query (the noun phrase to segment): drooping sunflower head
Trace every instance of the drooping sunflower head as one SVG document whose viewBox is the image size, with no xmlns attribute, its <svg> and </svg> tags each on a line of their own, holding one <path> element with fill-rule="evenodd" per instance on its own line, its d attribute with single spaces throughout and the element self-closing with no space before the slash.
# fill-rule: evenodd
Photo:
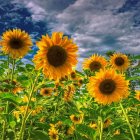
<svg viewBox="0 0 140 140">
<path fill-rule="evenodd" d="M 63 96 L 64 100 L 64 101 L 68 102 L 72 100 L 75 90 L 74 86 L 72 85 L 67 87 L 69 88 L 65 90 L 67 91 L 64 92 L 64 98 Z"/>
<path fill-rule="evenodd" d="M 42 88 L 40 91 L 40 95 L 45 96 L 51 96 L 52 92 L 52 89 L 50 88 Z"/>
<path fill-rule="evenodd" d="M 130 64 L 128 56 L 124 54 L 120 53 L 114 53 L 110 58 L 110 62 L 111 66 L 117 70 L 122 71 L 123 71 L 127 70 Z"/>
<path fill-rule="evenodd" d="M 95 54 L 93 55 L 89 58 L 84 60 L 83 65 L 83 69 L 89 69 L 91 71 L 97 71 L 104 68 L 107 64 L 107 62 L 105 58 L 101 56 L 97 55 L 99 54 Z"/>
<path fill-rule="evenodd" d="M 111 124 L 112 123 L 110 118 L 108 118 L 104 121 L 103 128 L 106 128 L 110 126 Z"/>
<path fill-rule="evenodd" d="M 72 125 L 72 126 L 68 128 L 66 134 L 71 135 L 74 133 L 75 129 L 74 125 Z"/>
<path fill-rule="evenodd" d="M 45 76 L 51 79 L 58 80 L 63 77 L 64 77 L 72 72 L 72 67 L 74 67 L 77 63 L 77 55 L 78 47 L 74 44 L 72 40 L 68 39 L 68 37 L 67 36 L 63 36 L 63 33 L 59 32 L 54 32 L 52 35 L 52 37 L 47 36 L 49 35 L 43 36 L 39 42 L 37 42 L 37 46 L 39 47 L 39 50 L 35 56 L 33 60 L 36 65 L 36 69 L 42 69 Z"/>
<path fill-rule="evenodd" d="M 12 29 L 14 30 L 9 30 L 3 33 L 1 42 L 2 50 L 5 54 L 9 54 L 13 59 L 20 58 L 21 58 L 26 55 L 28 51 L 29 51 L 31 46 L 32 46 L 32 42 L 30 36 L 26 32 L 19 29 Z"/>
<path fill-rule="evenodd" d="M 96 122 L 91 122 L 89 125 L 89 127 L 93 129 L 97 129 L 97 125 Z"/>
<path fill-rule="evenodd" d="M 59 138 L 58 134 L 58 130 L 57 130 L 53 127 L 52 126 L 49 130 L 49 134 L 50 140 L 58 140 Z"/>
<path fill-rule="evenodd" d="M 101 70 L 95 74 L 95 77 L 92 76 L 90 79 L 88 85 L 87 83 L 87 88 L 91 96 L 94 97 L 97 102 L 105 105 L 106 104 L 111 104 L 112 102 L 116 102 L 123 98 L 127 97 L 129 93 L 129 84 L 128 80 L 125 80 L 124 76 L 121 74 L 115 73 L 117 72 L 113 69 L 103 69 L 105 70 Z"/>
<path fill-rule="evenodd" d="M 70 116 L 71 121 L 75 124 L 79 124 L 82 123 L 83 119 L 83 115 L 81 113 L 79 116 L 73 115 Z"/>
</svg>

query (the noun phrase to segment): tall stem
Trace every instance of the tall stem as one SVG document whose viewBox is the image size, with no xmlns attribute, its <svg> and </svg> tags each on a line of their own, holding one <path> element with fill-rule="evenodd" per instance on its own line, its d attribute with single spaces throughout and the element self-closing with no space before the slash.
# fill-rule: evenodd
<svg viewBox="0 0 140 140">
<path fill-rule="evenodd" d="M 5 140 L 6 134 L 7 118 L 9 109 L 9 101 L 7 101 L 5 111 L 6 117 L 3 124 L 3 131 L 2 136 L 2 140 Z M 14 72 L 15 66 L 15 61 L 13 58 L 12 71 L 11 75 L 11 79 L 10 83 L 12 84 Z M 7 61 L 8 70 L 7 77 L 8 75 L 9 76 L 9 72 L 10 70 L 9 65 L 9 61 L 10 59 L 8 54 L 8 63 Z M 10 89 L 10 91 L 11 91 L 11 90 Z M 8 77 L 8 78 L 9 78 L 9 77 Z"/>
<path fill-rule="evenodd" d="M 11 78 L 11 82 L 12 84 L 14 74 L 15 66 L 15 60 L 13 58 L 12 69 Z"/>
<path fill-rule="evenodd" d="M 20 130 L 19 139 L 19 140 L 23 140 L 24 138 L 24 134 L 26 123 L 27 120 L 29 107 L 32 96 L 33 95 L 36 84 L 38 77 L 39 76 L 37 76 L 34 83 L 33 83 L 30 94 L 29 93 L 29 98 L 26 108 L 22 122 Z"/>
<path fill-rule="evenodd" d="M 125 118 L 130 130 L 132 138 L 132 140 L 135 140 L 135 138 L 131 125 L 129 121 L 129 119 L 127 115 L 121 102 L 120 101 L 120 106 L 124 115 Z"/>
<path fill-rule="evenodd" d="M 103 125 L 102 118 L 100 116 L 98 120 L 99 128 L 99 139 L 102 140 L 103 129 Z"/>
</svg>

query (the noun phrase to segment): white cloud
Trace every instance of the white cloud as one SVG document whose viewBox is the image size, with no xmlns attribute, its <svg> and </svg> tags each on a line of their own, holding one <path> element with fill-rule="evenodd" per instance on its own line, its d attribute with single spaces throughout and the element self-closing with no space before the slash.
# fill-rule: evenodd
<svg viewBox="0 0 140 140">
<path fill-rule="evenodd" d="M 132 18 L 135 14 L 131 11 L 127 10 L 127 12 L 121 13 L 116 13 L 117 10 L 123 6 L 126 0 L 77 0 L 72 2 L 65 0 L 30 0 L 32 1 L 24 0 L 14 0 L 20 2 L 21 2 L 31 11 L 32 15 L 32 19 L 35 21 L 41 20 L 47 22 L 52 31 L 62 31 L 67 34 L 70 34 L 81 49 L 78 54 L 84 54 L 89 51 L 102 53 L 107 51 L 112 50 L 135 53 L 139 53 L 137 49 L 140 49 L 140 45 L 139 37 L 140 39 L 140 34 L 137 29 L 132 26 L 133 22 Z M 104 44 L 106 36 L 110 36 L 114 37 L 115 42 L 111 43 L 110 42 L 111 39 Z"/>
</svg>

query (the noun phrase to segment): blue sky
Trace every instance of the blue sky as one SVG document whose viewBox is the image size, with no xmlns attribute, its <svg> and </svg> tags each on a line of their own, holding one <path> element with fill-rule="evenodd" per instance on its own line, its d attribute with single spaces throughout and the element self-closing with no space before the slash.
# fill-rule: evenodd
<svg viewBox="0 0 140 140">
<path fill-rule="evenodd" d="M 50 34 L 54 31 L 63 31 L 63 33 L 72 37 L 79 47 L 79 61 L 81 62 L 84 58 L 89 56 L 95 53 L 103 54 L 107 51 L 111 50 L 115 50 L 118 52 L 130 53 L 135 54 L 140 54 L 140 0 L 4 0 L 0 0 L 0 34 L 9 28 L 13 28 L 18 27 L 22 29 L 27 31 L 32 37 L 34 44 L 36 40 L 40 38 L 42 34 Z M 36 50 L 35 45 L 32 49 Z M 27 57 L 33 57 L 28 55 Z"/>
</svg>

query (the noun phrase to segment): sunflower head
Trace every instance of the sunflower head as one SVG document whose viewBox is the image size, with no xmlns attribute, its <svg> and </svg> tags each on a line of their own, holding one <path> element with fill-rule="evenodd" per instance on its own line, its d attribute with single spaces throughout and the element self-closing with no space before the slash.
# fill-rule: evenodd
<svg viewBox="0 0 140 140">
<path fill-rule="evenodd" d="M 120 53 L 114 53 L 110 58 L 110 62 L 111 66 L 117 70 L 122 71 L 123 71 L 127 70 L 130 64 L 130 62 L 127 55 Z"/>
<path fill-rule="evenodd" d="M 77 49 L 78 51 L 76 44 L 73 43 L 71 39 L 70 41 L 67 36 L 63 36 L 63 33 L 59 32 L 54 32 L 52 35 L 52 37 L 47 36 L 49 35 L 43 36 L 42 35 L 42 39 L 38 42 L 37 43 L 38 48 L 39 46 L 39 50 L 36 55 L 35 55 L 33 60 L 36 65 L 36 69 L 42 69 L 45 76 L 51 79 L 58 80 L 64 77 L 72 72 L 72 67 L 74 67 L 77 63 Z"/>
<path fill-rule="evenodd" d="M 32 42 L 30 36 L 24 31 L 19 30 L 21 29 L 12 29 L 14 30 L 9 30 L 3 33 L 2 37 L 1 46 L 2 46 L 2 50 L 5 54 L 9 54 L 13 59 L 20 58 L 21 58 L 26 55 L 28 51 L 29 51 L 31 46 L 32 46 Z"/>
<path fill-rule="evenodd" d="M 69 135 L 72 135 L 74 133 L 75 129 L 74 125 L 72 125 L 72 126 L 68 128 L 66 133 Z"/>
<path fill-rule="evenodd" d="M 75 124 L 79 124 L 82 123 L 83 117 L 83 115 L 75 116 L 77 115 L 71 115 L 70 117 L 71 121 Z"/>
<path fill-rule="evenodd" d="M 139 102 L 140 100 L 140 91 L 138 90 L 134 91 L 136 92 L 135 97 Z"/>
<path fill-rule="evenodd" d="M 74 86 L 72 85 L 68 86 L 68 87 L 64 93 L 64 101 L 68 102 L 72 100 L 75 90 Z"/>
<path fill-rule="evenodd" d="M 76 72 L 74 71 L 72 71 L 70 75 L 71 79 L 74 80 L 77 78 Z"/>
<path fill-rule="evenodd" d="M 58 135 L 58 130 L 57 130 L 53 127 L 52 126 L 49 130 L 49 136 L 51 140 L 58 140 L 59 136 Z"/>
<path fill-rule="evenodd" d="M 112 119 L 108 118 L 104 121 L 103 128 L 106 128 L 110 126 L 111 124 L 111 120 Z"/>
<path fill-rule="evenodd" d="M 97 129 L 97 124 L 95 122 L 91 122 L 89 125 L 89 127 L 93 129 Z"/>
<path fill-rule="evenodd" d="M 84 60 L 83 65 L 83 69 L 89 69 L 91 71 L 97 71 L 104 68 L 107 64 L 107 62 L 105 58 L 101 56 L 97 55 L 99 54 L 95 54 L 89 58 Z"/>
<path fill-rule="evenodd" d="M 42 88 L 40 91 L 40 95 L 45 96 L 51 96 L 53 90 L 50 88 Z"/>
<path fill-rule="evenodd" d="M 120 135 L 120 130 L 118 128 L 114 133 L 114 135 Z"/>
<path fill-rule="evenodd" d="M 101 70 L 95 74 L 95 77 L 92 76 L 90 79 L 88 85 L 87 83 L 87 88 L 92 97 L 94 97 L 97 102 L 103 104 L 111 104 L 112 102 L 116 102 L 123 98 L 127 97 L 129 92 L 129 81 L 127 80 L 125 80 L 124 75 L 120 74 L 119 74 L 113 69 L 103 69 L 105 70 Z"/>
</svg>

